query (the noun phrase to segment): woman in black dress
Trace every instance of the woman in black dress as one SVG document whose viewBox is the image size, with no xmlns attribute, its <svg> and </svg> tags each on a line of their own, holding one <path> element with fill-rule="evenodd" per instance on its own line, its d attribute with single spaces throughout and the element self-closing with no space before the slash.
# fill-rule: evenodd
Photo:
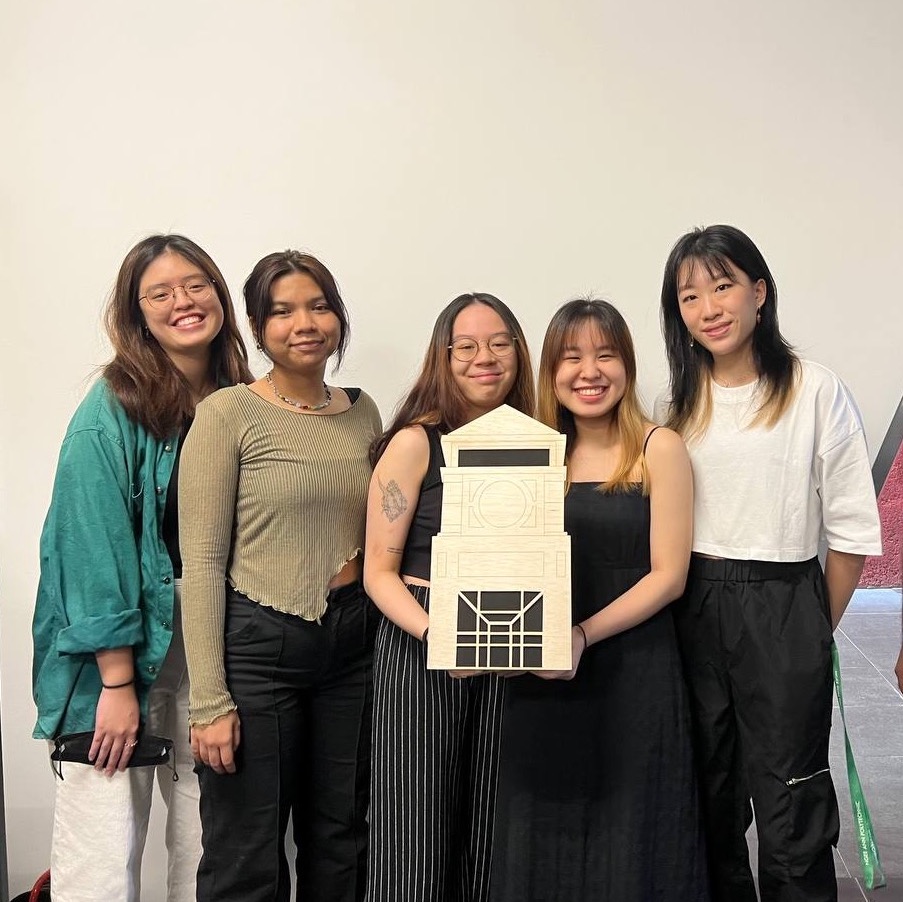
<svg viewBox="0 0 903 902">
<path fill-rule="evenodd" d="M 636 395 L 636 364 L 630 332 L 618 311 L 605 301 L 580 300 L 567 303 L 555 314 L 545 336 L 539 375 L 539 419 L 567 434 L 568 490 L 565 503 L 565 528 L 572 540 L 573 659 L 571 671 L 522 676 L 511 680 L 505 706 L 492 875 L 493 902 L 590 900 L 699 902 L 708 898 L 691 755 L 688 709 L 669 604 L 683 590 L 690 553 L 692 526 L 692 480 L 686 449 L 676 433 L 652 426 L 642 414 Z"/>
</svg>

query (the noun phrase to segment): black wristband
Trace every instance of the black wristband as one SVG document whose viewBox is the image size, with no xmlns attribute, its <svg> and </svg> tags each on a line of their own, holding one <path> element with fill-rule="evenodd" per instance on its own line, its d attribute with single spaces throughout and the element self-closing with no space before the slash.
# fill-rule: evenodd
<svg viewBox="0 0 903 902">
<path fill-rule="evenodd" d="M 115 684 L 107 684 L 102 682 L 103 689 L 118 689 L 123 688 L 134 685 L 135 681 L 135 677 L 133 677 L 127 681 L 121 683 Z"/>
<path fill-rule="evenodd" d="M 588 647 L 588 640 L 587 635 L 583 626 L 579 623 L 575 624 L 576 628 L 580 631 L 583 637 L 584 641 L 584 652 Z"/>
<path fill-rule="evenodd" d="M 420 638 L 421 643 L 427 644 L 428 638 L 429 626 L 423 632 Z"/>
</svg>

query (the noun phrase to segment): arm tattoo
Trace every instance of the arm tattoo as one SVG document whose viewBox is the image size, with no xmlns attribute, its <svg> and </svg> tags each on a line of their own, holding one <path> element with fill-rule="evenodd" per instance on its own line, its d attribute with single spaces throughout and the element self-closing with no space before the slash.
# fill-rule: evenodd
<svg viewBox="0 0 903 902">
<path fill-rule="evenodd" d="M 405 512 L 408 506 L 407 501 L 400 488 L 395 480 L 390 480 L 385 486 L 380 479 L 378 481 L 382 494 L 382 511 L 391 523 Z"/>
</svg>

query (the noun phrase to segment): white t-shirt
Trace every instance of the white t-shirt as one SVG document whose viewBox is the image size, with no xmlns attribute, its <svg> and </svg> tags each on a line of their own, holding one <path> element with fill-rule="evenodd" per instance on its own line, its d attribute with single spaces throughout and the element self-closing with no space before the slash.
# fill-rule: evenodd
<svg viewBox="0 0 903 902">
<path fill-rule="evenodd" d="M 880 522 L 860 415 L 849 390 L 833 372 L 818 364 L 802 360 L 800 377 L 792 402 L 773 429 L 762 425 L 748 426 L 760 402 L 760 382 L 731 389 L 712 384 L 713 407 L 711 423 L 703 436 L 687 443 L 694 473 L 695 499 L 693 550 L 703 554 L 732 559 L 795 562 L 815 557 L 822 536 L 831 550 L 873 556 L 881 553 Z M 657 415 L 667 413 L 667 397 L 656 404 Z"/>
</svg>

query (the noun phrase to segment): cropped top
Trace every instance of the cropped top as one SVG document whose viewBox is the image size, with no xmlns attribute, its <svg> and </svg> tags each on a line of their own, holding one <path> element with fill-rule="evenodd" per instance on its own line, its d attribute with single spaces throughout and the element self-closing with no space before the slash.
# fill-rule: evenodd
<svg viewBox="0 0 903 902">
<path fill-rule="evenodd" d="M 441 436 L 436 426 L 424 426 L 429 444 L 429 460 L 427 470 L 422 483 L 417 504 L 408 533 L 400 568 L 400 574 L 426 580 L 430 580 L 432 538 L 440 531 L 443 490 L 440 469 L 444 464 L 444 457 L 441 446 Z"/>
<path fill-rule="evenodd" d="M 191 689 L 191 723 L 208 723 L 235 707 L 226 685 L 223 658 L 226 583 L 258 603 L 307 620 L 319 619 L 326 609 L 329 581 L 363 548 L 366 501 L 371 468 L 368 457 L 369 445 L 382 426 L 375 404 L 367 394 L 346 390 L 353 402 L 347 410 L 327 415 L 302 415 L 273 405 L 243 384 L 215 392 L 197 406 L 195 421 L 185 441 L 179 476 L 180 534 L 183 563 L 183 616 Z"/>
</svg>

